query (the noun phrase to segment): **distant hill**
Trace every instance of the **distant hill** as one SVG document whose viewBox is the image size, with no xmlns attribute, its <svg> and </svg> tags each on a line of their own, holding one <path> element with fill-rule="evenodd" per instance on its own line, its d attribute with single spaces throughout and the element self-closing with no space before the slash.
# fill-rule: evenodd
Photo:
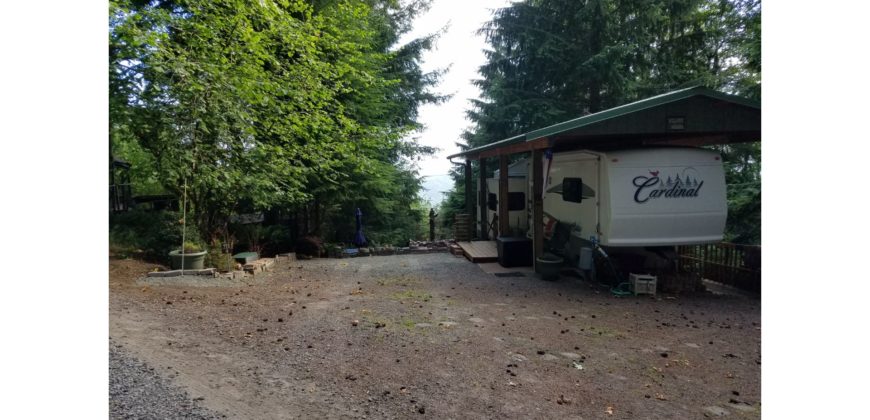
<svg viewBox="0 0 870 420">
<path fill-rule="evenodd" d="M 444 198 L 444 194 L 453 188 L 453 181 L 449 174 L 445 174 L 443 175 L 434 175 L 423 177 L 423 189 L 420 194 L 422 199 L 429 202 L 431 205 L 435 206 L 439 205 Z"/>
</svg>

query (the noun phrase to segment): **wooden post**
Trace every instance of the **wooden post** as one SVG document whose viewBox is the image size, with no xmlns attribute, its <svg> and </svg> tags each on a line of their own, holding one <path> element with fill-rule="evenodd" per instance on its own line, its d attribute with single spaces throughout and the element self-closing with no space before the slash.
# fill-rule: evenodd
<svg viewBox="0 0 870 420">
<path fill-rule="evenodd" d="M 470 160 L 466 160 L 465 167 L 465 192 L 466 212 L 469 218 L 469 240 L 473 240 L 474 236 L 475 217 L 474 206 L 473 183 L 473 174 L 471 162 Z"/>
<path fill-rule="evenodd" d="M 509 220 L 508 197 L 509 190 L 508 155 L 499 155 L 499 169 L 500 173 L 499 178 L 498 205 L 498 217 L 499 221 L 498 228 L 498 236 L 506 236 L 509 232 Z"/>
<path fill-rule="evenodd" d="M 533 183 L 532 188 L 533 202 L 532 215 L 533 237 L 533 246 L 535 262 L 535 267 L 537 264 L 537 259 L 543 255 L 543 202 L 542 198 L 543 186 L 543 169 L 542 160 L 543 154 L 541 149 L 537 149 L 532 152 L 532 177 Z"/>
<path fill-rule="evenodd" d="M 479 158 L 479 188 L 478 201 L 480 209 L 480 236 L 481 240 L 488 240 L 488 219 L 487 215 L 488 211 L 487 205 L 486 170 L 486 158 Z"/>
</svg>

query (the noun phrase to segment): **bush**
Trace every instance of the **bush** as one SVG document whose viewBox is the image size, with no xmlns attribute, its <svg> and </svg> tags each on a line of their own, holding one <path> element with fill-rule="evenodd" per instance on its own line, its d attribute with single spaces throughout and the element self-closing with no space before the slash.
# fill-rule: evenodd
<svg viewBox="0 0 870 420">
<path fill-rule="evenodd" d="M 233 252 L 241 252 L 248 251 L 260 253 L 262 249 L 262 229 L 260 223 L 254 223 L 250 224 L 233 224 L 229 226 L 229 230 L 233 238 L 239 238 L 235 245 Z"/>
<path fill-rule="evenodd" d="M 272 225 L 268 226 L 264 226 L 261 231 L 261 240 L 262 250 L 261 254 L 267 256 L 273 256 L 283 252 L 287 252 L 293 248 L 293 243 L 289 227 L 282 225 Z"/>
<path fill-rule="evenodd" d="M 319 257 L 323 249 L 322 242 L 320 238 L 313 236 L 307 236 L 300 239 L 296 244 L 295 251 L 297 255 L 302 255 L 314 257 Z"/>
<path fill-rule="evenodd" d="M 232 257 L 232 254 L 225 252 L 225 248 L 231 248 L 232 241 L 225 247 L 223 242 L 216 239 L 209 245 L 205 260 L 205 266 L 215 268 L 221 272 L 225 272 L 232 271 L 235 266 L 235 262 Z"/>
<path fill-rule="evenodd" d="M 293 246 L 289 227 L 281 225 L 264 225 L 257 223 L 255 224 L 231 225 L 230 230 L 234 237 L 240 238 L 236 248 L 242 251 L 251 251 L 256 252 L 262 256 L 273 256 L 279 253 L 288 252 Z"/>
<path fill-rule="evenodd" d="M 151 212 L 133 209 L 132 211 L 110 215 L 110 247 L 120 249 L 135 250 L 144 257 L 155 261 L 168 262 L 168 252 L 179 249 L 182 242 L 181 213 L 173 211 L 161 211 Z M 185 242 L 201 243 L 202 236 L 194 225 L 188 224 L 186 228 Z M 193 220 L 188 214 L 188 221 Z"/>
</svg>

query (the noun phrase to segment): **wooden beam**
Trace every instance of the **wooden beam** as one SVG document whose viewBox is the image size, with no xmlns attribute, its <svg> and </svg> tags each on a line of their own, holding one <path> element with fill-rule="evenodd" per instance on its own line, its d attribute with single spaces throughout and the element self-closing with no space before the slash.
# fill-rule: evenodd
<svg viewBox="0 0 870 420">
<path fill-rule="evenodd" d="M 480 212 L 480 236 L 481 240 L 488 240 L 488 217 L 487 215 L 488 211 L 486 203 L 487 203 L 487 186 L 486 182 L 487 178 L 486 171 L 487 171 L 486 164 L 486 159 L 482 158 L 479 161 L 479 189 L 478 200 Z"/>
<path fill-rule="evenodd" d="M 591 149 L 595 150 L 619 148 L 630 148 L 648 145 L 662 145 L 695 147 L 761 141 L 761 131 L 736 131 L 725 133 L 720 132 L 672 133 L 666 133 L 659 135 L 630 135 L 608 136 L 562 136 L 550 138 L 555 151 L 566 151 L 582 149 Z"/>
<path fill-rule="evenodd" d="M 509 190 L 508 155 L 501 155 L 499 158 L 499 179 L 498 202 L 498 211 L 499 227 L 498 236 L 507 236 L 509 233 L 509 217 L 508 200 Z"/>
<path fill-rule="evenodd" d="M 551 145 L 551 139 L 547 137 L 543 137 L 534 140 L 523 142 L 488 150 L 483 151 L 478 154 L 479 158 L 493 157 L 508 154 L 512 154 L 549 148 Z"/>
<path fill-rule="evenodd" d="M 535 267 L 537 264 L 537 258 L 543 256 L 543 202 L 542 198 L 543 186 L 543 150 L 537 149 L 532 152 L 532 190 L 533 200 L 532 215 L 533 237 L 533 248 L 535 260 Z"/>
<path fill-rule="evenodd" d="M 761 137 L 761 132 L 735 132 L 737 133 L 719 134 L 690 135 L 675 137 L 649 138 L 644 140 L 644 145 L 662 145 L 683 146 L 696 147 L 737 143 L 760 141 Z"/>
<path fill-rule="evenodd" d="M 465 192 L 466 212 L 469 216 L 469 224 L 468 228 L 470 233 L 469 238 L 474 239 L 475 216 L 474 205 L 475 199 L 473 193 L 473 174 L 471 160 L 466 160 L 465 167 Z"/>
</svg>

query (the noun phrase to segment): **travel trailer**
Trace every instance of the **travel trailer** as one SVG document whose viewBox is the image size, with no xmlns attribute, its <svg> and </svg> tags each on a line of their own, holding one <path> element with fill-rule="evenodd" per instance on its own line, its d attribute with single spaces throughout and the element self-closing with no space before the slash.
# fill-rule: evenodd
<svg viewBox="0 0 870 420">
<path fill-rule="evenodd" d="M 530 208 L 529 183 L 527 176 L 528 172 L 528 160 L 522 160 L 508 166 L 508 215 L 511 232 L 508 234 L 523 235 L 528 231 L 530 217 L 528 209 Z M 498 184 L 500 171 L 496 170 L 493 177 L 486 180 L 487 195 L 486 193 L 487 218 L 490 222 L 490 230 L 494 232 L 497 225 L 498 205 Z"/>
<path fill-rule="evenodd" d="M 727 214 L 725 177 L 721 157 L 715 152 L 703 149 L 678 147 L 651 148 L 602 152 L 592 151 L 577 151 L 557 153 L 543 157 L 543 186 L 544 236 L 547 249 L 575 260 L 579 258 L 580 248 L 596 244 L 606 248 L 608 253 L 665 254 L 676 245 L 714 243 L 722 240 Z M 509 223 L 513 234 L 524 233 L 530 238 L 531 179 L 528 175 L 531 167 L 527 159 L 515 163 L 509 167 Z M 489 221 L 497 214 L 498 172 L 494 177 L 487 180 Z M 512 200 L 522 195 L 526 205 L 522 206 Z"/>
</svg>

